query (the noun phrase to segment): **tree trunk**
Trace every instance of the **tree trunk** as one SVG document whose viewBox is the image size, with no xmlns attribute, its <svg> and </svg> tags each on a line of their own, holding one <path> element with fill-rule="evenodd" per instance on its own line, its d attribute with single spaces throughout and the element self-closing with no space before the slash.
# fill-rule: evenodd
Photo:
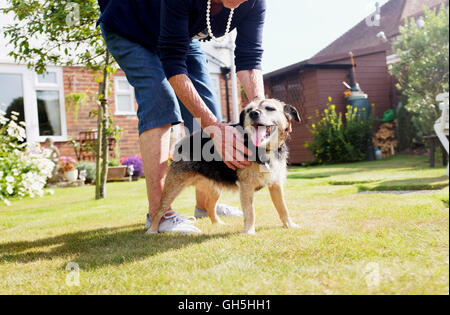
<svg viewBox="0 0 450 315">
<path fill-rule="evenodd" d="M 97 132 L 96 155 L 96 200 L 101 199 L 101 168 L 102 162 L 101 164 L 102 152 L 102 130 L 103 132 L 102 123 L 103 111 L 102 106 L 100 100 L 102 94 L 103 88 L 103 84 L 102 81 L 99 85 L 99 97 L 97 111 Z"/>
<path fill-rule="evenodd" d="M 107 99 L 109 88 L 109 73 L 108 69 L 110 61 L 110 55 L 107 49 L 105 57 L 105 67 L 103 71 L 103 81 L 101 84 L 100 98 L 98 108 L 98 120 L 97 125 L 98 125 L 97 148 L 97 167 L 96 172 L 97 176 L 96 181 L 96 199 L 101 199 L 106 198 L 106 187 L 108 167 L 109 162 L 108 159 L 109 155 L 108 144 L 108 137 L 107 133 L 108 125 L 108 103 Z"/>
</svg>

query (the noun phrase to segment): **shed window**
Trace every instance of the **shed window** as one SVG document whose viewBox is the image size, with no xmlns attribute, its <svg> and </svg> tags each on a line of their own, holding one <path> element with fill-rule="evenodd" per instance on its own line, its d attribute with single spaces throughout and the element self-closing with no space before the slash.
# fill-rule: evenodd
<svg viewBox="0 0 450 315">
<path fill-rule="evenodd" d="M 283 76 L 276 78 L 272 81 L 272 95 L 273 97 L 290 104 L 300 104 L 302 96 L 302 87 L 299 73 L 293 75 Z"/>
</svg>

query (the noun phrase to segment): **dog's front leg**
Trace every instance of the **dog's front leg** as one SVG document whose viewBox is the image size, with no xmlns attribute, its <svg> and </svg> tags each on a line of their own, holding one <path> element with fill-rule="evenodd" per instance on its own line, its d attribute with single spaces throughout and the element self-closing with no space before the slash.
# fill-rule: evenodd
<svg viewBox="0 0 450 315">
<path fill-rule="evenodd" d="M 243 233 L 250 234 L 255 234 L 255 219 L 254 196 L 254 189 L 251 185 L 245 184 L 241 184 L 240 188 L 240 192 L 241 204 L 244 214 L 244 229 Z"/>
<path fill-rule="evenodd" d="M 277 183 L 269 187 L 269 189 L 273 203 L 276 208 L 282 222 L 286 228 L 298 228 L 299 226 L 292 221 L 290 217 L 284 197 L 283 189 L 281 185 Z"/>
</svg>

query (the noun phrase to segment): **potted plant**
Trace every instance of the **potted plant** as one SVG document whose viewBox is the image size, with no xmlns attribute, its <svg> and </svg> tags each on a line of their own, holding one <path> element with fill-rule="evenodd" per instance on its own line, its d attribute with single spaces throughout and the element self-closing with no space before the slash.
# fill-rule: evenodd
<svg viewBox="0 0 450 315">
<path fill-rule="evenodd" d="M 133 180 L 137 180 L 142 177 L 144 176 L 143 162 L 141 158 L 138 156 L 132 156 L 130 157 L 125 157 L 121 160 L 121 164 L 125 166 L 128 166 L 128 169 L 130 173 L 131 169 L 133 170 L 131 175 L 133 178 Z"/>
<path fill-rule="evenodd" d="M 67 181 L 72 182 L 76 181 L 78 178 L 78 171 L 75 166 L 75 160 L 71 157 L 62 156 L 60 159 L 61 168 L 65 178 Z"/>
<path fill-rule="evenodd" d="M 123 179 L 127 177 L 127 166 L 125 166 L 121 165 L 119 161 L 114 160 L 110 160 L 112 161 L 109 161 L 107 179 L 108 181 L 115 180 L 119 180 Z"/>
</svg>

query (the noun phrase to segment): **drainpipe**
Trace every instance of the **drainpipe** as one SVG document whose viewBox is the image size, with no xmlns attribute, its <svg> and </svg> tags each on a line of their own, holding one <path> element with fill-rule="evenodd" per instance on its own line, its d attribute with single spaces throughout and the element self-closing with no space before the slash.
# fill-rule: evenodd
<svg viewBox="0 0 450 315">
<path fill-rule="evenodd" d="M 239 122 L 239 117 L 240 113 L 239 112 L 238 97 L 238 93 L 237 78 L 235 61 L 234 57 L 235 45 L 234 36 L 230 36 L 230 42 L 229 47 L 230 53 L 231 75 L 232 94 L 233 112 L 233 123 L 236 124 Z"/>
<path fill-rule="evenodd" d="M 221 67 L 221 72 L 223 77 L 225 81 L 226 102 L 227 116 L 227 121 L 228 123 L 231 122 L 231 113 L 230 104 L 229 85 L 229 81 L 228 74 L 230 73 L 231 69 L 227 67 Z"/>
</svg>

